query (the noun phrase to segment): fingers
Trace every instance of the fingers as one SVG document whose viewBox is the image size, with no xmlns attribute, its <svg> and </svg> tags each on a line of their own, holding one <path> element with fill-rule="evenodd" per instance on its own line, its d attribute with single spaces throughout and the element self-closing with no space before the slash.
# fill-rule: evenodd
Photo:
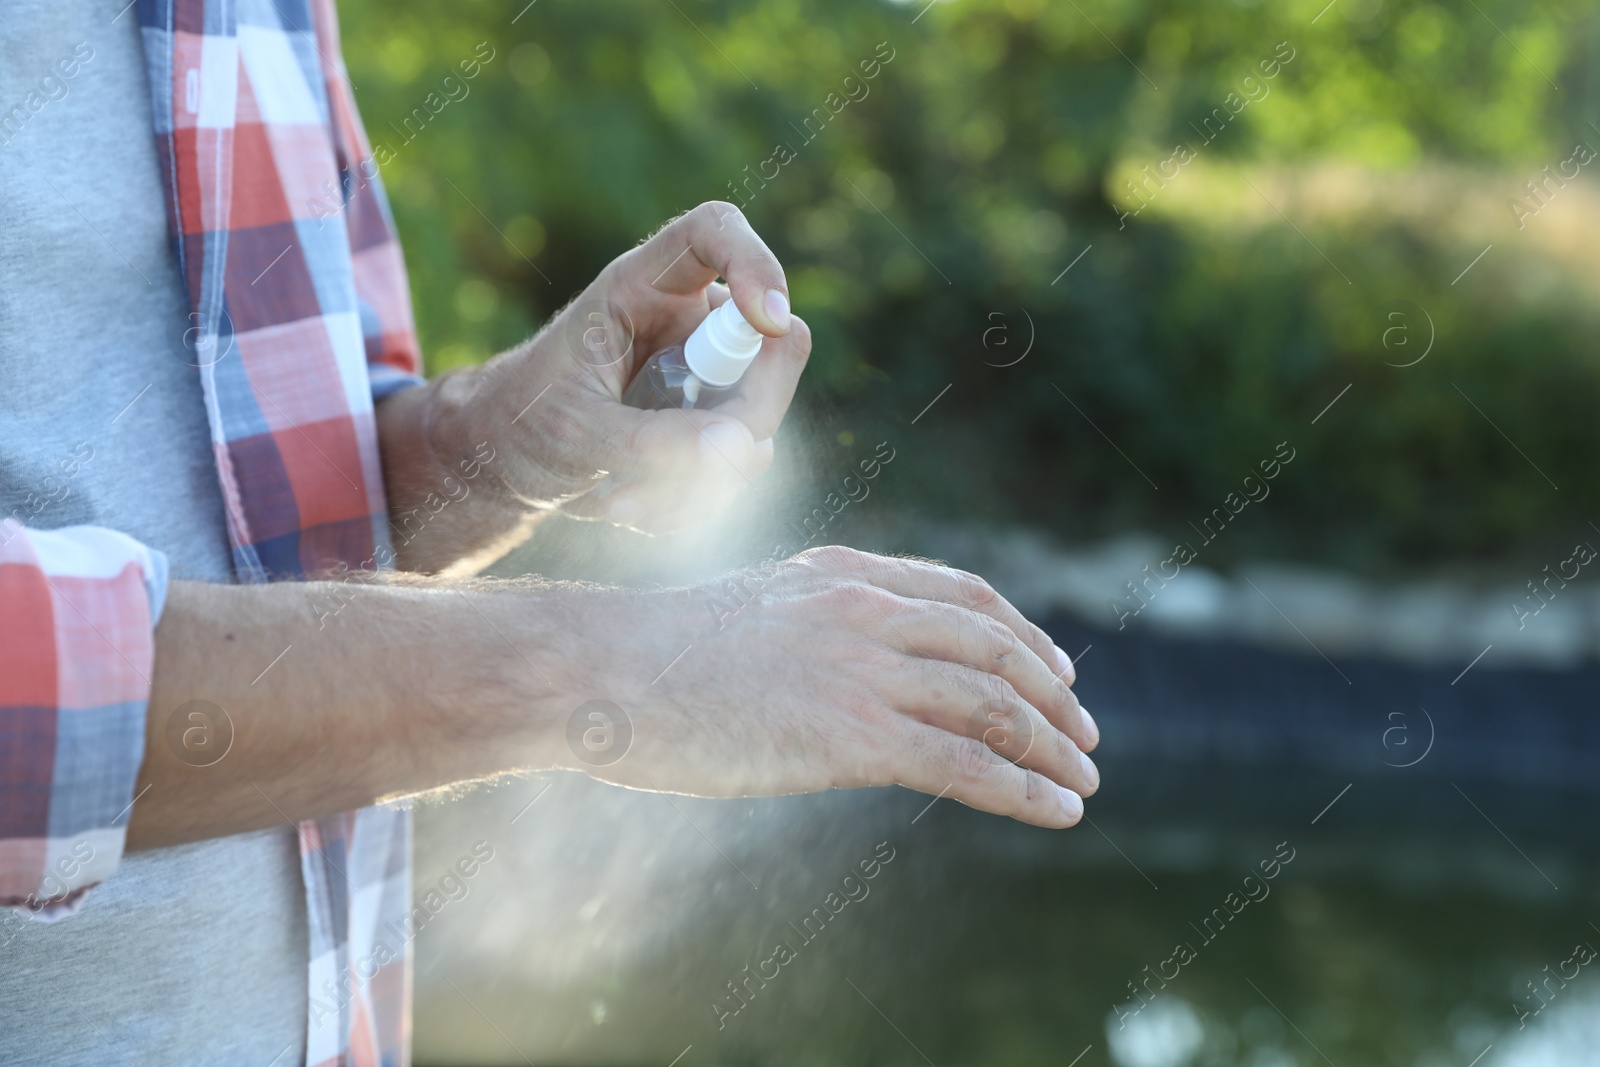
<svg viewBox="0 0 1600 1067">
<path fill-rule="evenodd" d="M 1064 732 L 1082 752 L 1092 749 L 1098 738 L 1072 690 L 1007 625 L 967 609 L 936 601 L 901 599 L 902 610 L 885 613 L 877 636 L 906 655 L 970 666 L 989 675 L 1043 715 L 1054 732 Z"/>
<path fill-rule="evenodd" d="M 808 326 L 797 316 L 792 318 L 790 330 L 782 337 L 768 338 L 741 380 L 738 393 L 717 407 L 716 411 L 742 421 L 757 440 L 773 437 L 792 401 L 811 350 L 811 334 Z"/>
<path fill-rule="evenodd" d="M 945 602 L 982 613 L 1007 626 L 1054 672 L 1070 685 L 1077 679 L 1070 660 L 1039 627 L 1030 622 L 1013 606 L 978 576 L 949 567 L 916 560 L 856 553 L 855 566 L 865 580 L 904 597 Z"/>
<path fill-rule="evenodd" d="M 1040 773 L 1084 797 L 1092 796 L 1099 784 L 1099 771 L 1066 734 L 1052 725 L 1036 708 L 1024 700 L 1001 678 L 970 667 L 944 662 L 910 659 L 905 669 L 896 673 L 891 693 L 884 694 L 895 706 L 930 725 L 982 742 L 991 751 L 990 760 L 1009 760 Z"/>
<path fill-rule="evenodd" d="M 811 348 L 810 330 L 790 313 L 785 275 L 776 258 L 734 205 L 711 202 L 684 214 L 606 269 L 620 308 L 655 308 L 657 313 L 613 329 L 607 320 L 591 328 L 576 320 L 565 325 L 568 333 L 578 330 L 587 363 L 607 370 L 607 388 L 621 389 L 631 369 L 647 356 L 629 348 L 638 336 L 682 336 L 703 318 L 699 297 L 712 309 L 732 298 L 747 321 L 767 338 L 734 394 L 712 411 L 639 411 L 613 402 L 588 404 L 582 419 L 570 419 L 570 450 L 580 449 L 582 462 L 568 465 L 607 472 L 606 489 L 569 502 L 567 512 L 662 532 L 721 509 L 731 498 L 722 487 L 749 485 L 772 465 L 772 440 L 792 400 Z M 586 314 L 605 320 L 606 313 L 591 308 Z"/>
<path fill-rule="evenodd" d="M 904 598 L 946 603 L 985 615 L 1007 627 L 1058 677 L 1070 686 L 1077 680 L 1070 659 L 1044 633 L 982 579 L 967 572 L 921 561 L 879 556 L 837 546 L 829 546 L 803 554 L 810 561 L 831 575 L 855 577 Z M 1093 749 L 1099 741 L 1099 730 L 1089 715 L 1080 706 L 1081 732 L 1071 732 L 1085 752 Z"/>
<path fill-rule="evenodd" d="M 990 617 L 1010 629 L 1051 671 L 1069 685 L 1076 681 L 1075 671 L 1069 659 L 1039 627 L 1026 619 L 1014 606 L 979 577 L 957 569 L 910 560 L 888 558 L 879 577 L 868 579 L 900 595 L 957 605 Z"/>
<path fill-rule="evenodd" d="M 719 276 L 727 281 L 731 296 L 748 323 L 769 337 L 779 337 L 789 330 L 791 319 L 786 278 L 777 259 L 734 204 L 710 201 L 676 218 L 629 255 L 629 278 L 670 294 L 690 294 L 702 289 Z"/>
<path fill-rule="evenodd" d="M 712 411 L 641 411 L 615 404 L 594 404 L 584 429 L 588 463 L 611 474 L 608 491 L 568 505 L 568 513 L 606 518 L 630 526 L 648 518 L 647 528 L 659 531 L 675 527 L 688 512 L 716 510 L 705 498 L 731 474 L 738 484 L 749 484 L 772 465 L 772 439 L 791 403 L 811 348 L 810 330 L 790 313 L 785 276 L 776 258 L 733 205 L 712 202 L 680 216 L 608 269 L 625 290 L 653 289 L 670 297 L 702 294 L 712 309 L 732 298 L 747 320 L 768 337 L 734 394 Z M 591 330 L 583 335 L 585 345 L 593 336 L 608 346 L 632 341 L 633 330 Z M 609 367 L 623 361 L 609 346 L 601 354 Z M 702 318 L 685 304 L 670 313 Z M 623 296 L 623 306 L 636 306 L 638 300 Z"/>
<path fill-rule="evenodd" d="M 748 463 L 739 468 L 719 456 L 678 474 L 618 481 L 609 477 L 592 491 L 567 505 L 566 513 L 580 517 L 602 519 L 653 534 L 664 534 L 716 518 L 729 508 L 741 492 L 770 468 L 774 452 L 772 439 L 755 442 Z"/>
<path fill-rule="evenodd" d="M 749 471 L 755 464 L 756 437 L 742 421 L 720 411 L 673 408 L 642 410 L 611 402 L 593 404 L 593 424 L 588 431 L 593 465 L 624 478 L 668 475 L 680 478 L 692 477 L 699 469 Z"/>
<path fill-rule="evenodd" d="M 616 493 L 600 500 L 576 502 L 567 509 L 572 514 L 603 518 L 625 525 L 635 525 L 647 515 L 651 532 L 665 532 L 721 509 L 731 498 L 713 509 L 705 498 L 719 486 L 748 487 L 771 467 L 774 455 L 772 440 L 795 393 L 809 350 L 811 333 L 799 319 L 785 337 L 767 339 L 735 395 L 711 410 L 667 409 L 644 411 L 614 403 L 593 404 L 593 423 L 582 428 L 592 464 L 611 473 Z"/>
<path fill-rule="evenodd" d="M 908 740 L 903 749 L 903 764 L 893 770 L 894 780 L 899 784 L 936 796 L 945 795 L 975 808 L 1044 827 L 1063 828 L 1076 824 L 1083 815 L 1083 801 L 1075 792 L 1054 784 L 1034 770 L 997 760 L 981 742 L 921 724 L 912 723 L 908 725 Z"/>
</svg>

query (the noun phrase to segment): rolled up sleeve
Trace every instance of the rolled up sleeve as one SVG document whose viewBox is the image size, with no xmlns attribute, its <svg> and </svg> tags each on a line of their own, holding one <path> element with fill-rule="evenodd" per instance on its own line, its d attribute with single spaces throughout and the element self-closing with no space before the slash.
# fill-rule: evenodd
<svg viewBox="0 0 1600 1067">
<path fill-rule="evenodd" d="M 0 906 L 24 909 L 34 918 L 49 921 L 73 913 L 87 891 L 113 874 L 121 860 L 136 778 L 143 756 L 154 647 L 153 633 L 166 595 L 167 565 L 164 555 L 116 531 L 86 526 L 40 531 L 0 519 Z"/>
</svg>

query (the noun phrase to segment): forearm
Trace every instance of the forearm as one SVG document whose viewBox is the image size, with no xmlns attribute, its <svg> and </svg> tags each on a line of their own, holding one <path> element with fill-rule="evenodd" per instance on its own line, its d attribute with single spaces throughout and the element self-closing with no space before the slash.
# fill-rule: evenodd
<svg viewBox="0 0 1600 1067">
<path fill-rule="evenodd" d="M 143 763 L 129 826 L 129 848 L 148 848 L 231 834 L 358 808 L 380 800 L 507 771 L 551 767 L 559 761 L 558 693 L 559 589 L 494 591 L 356 583 L 297 583 L 266 586 L 232 586 L 174 582 L 158 631 Z M 344 608 L 329 618 L 328 604 Z"/>
<path fill-rule="evenodd" d="M 157 632 L 144 756 L 130 822 L 128 847 L 149 848 L 299 822 L 458 782 L 520 770 L 575 769 L 628 787 L 714 796 L 772 795 L 895 782 L 1041 825 L 1070 826 L 1099 782 L 1090 759 L 1099 731 L 1071 691 L 1072 666 L 1046 635 L 976 577 L 937 566 L 826 547 L 738 575 L 737 580 L 678 590 L 632 592 L 561 583 L 398 581 L 230 586 L 173 582 Z M 730 586 L 742 591 L 736 611 L 725 603 Z"/>
</svg>

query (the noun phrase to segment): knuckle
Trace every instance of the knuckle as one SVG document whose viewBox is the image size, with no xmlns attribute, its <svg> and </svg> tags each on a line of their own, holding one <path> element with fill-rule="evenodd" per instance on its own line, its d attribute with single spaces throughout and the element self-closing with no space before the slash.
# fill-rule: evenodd
<svg viewBox="0 0 1600 1067">
<path fill-rule="evenodd" d="M 901 666 L 902 656 L 897 651 L 881 642 L 862 636 L 854 643 L 848 654 L 851 661 L 872 675 L 884 675 L 893 672 Z"/>
<path fill-rule="evenodd" d="M 1027 721 L 1016 708 L 1005 705 L 988 704 L 982 708 L 982 720 L 986 727 L 980 739 L 990 748 L 1010 752 L 1029 747 L 1030 738 Z"/>
<path fill-rule="evenodd" d="M 999 596 L 988 582 L 968 572 L 955 571 L 958 598 L 960 603 L 979 611 L 986 611 L 994 607 L 999 601 Z"/>
<path fill-rule="evenodd" d="M 1049 757 L 1054 766 L 1065 769 L 1075 769 L 1081 766 L 1079 751 L 1074 743 L 1062 733 L 1053 729 L 1047 731 Z"/>
<path fill-rule="evenodd" d="M 838 700 L 851 721 L 871 726 L 881 725 L 885 720 L 890 710 L 882 699 L 865 686 L 851 686 Z"/>
<path fill-rule="evenodd" d="M 1043 776 L 1033 770 L 1023 770 L 1018 785 L 1018 790 L 1020 803 L 1025 806 L 1034 806 L 1053 792 L 1054 788 Z"/>
<path fill-rule="evenodd" d="M 1065 715 L 1072 717 L 1080 715 L 1080 705 L 1077 697 L 1066 681 L 1058 679 L 1053 683 L 1053 695 L 1055 699 L 1057 709 Z"/>
<path fill-rule="evenodd" d="M 747 222 L 740 208 L 730 202 L 715 200 L 702 203 L 691 214 L 699 215 L 701 221 L 711 222 L 722 224 L 731 221 L 736 224 L 743 224 Z"/>
<path fill-rule="evenodd" d="M 958 780 L 970 783 L 987 781 L 997 766 L 987 747 L 978 741 L 966 738 L 957 738 L 951 756 L 952 772 Z"/>
<path fill-rule="evenodd" d="M 876 587 L 861 581 L 841 581 L 829 586 L 822 595 L 823 603 L 829 611 L 850 620 L 877 620 L 889 614 L 895 605 L 891 595 Z"/>
<path fill-rule="evenodd" d="M 1009 716 L 1015 716 L 1020 713 L 1021 701 L 1015 690 L 1004 678 L 991 674 L 980 672 L 970 681 L 976 697 L 987 708 L 1003 712 Z"/>
<path fill-rule="evenodd" d="M 1030 640 L 1038 647 L 1048 650 L 1054 647 L 1054 640 L 1039 625 L 1027 620 L 1026 624 Z M 1054 666 L 1047 661 L 1048 665 Z"/>
<path fill-rule="evenodd" d="M 1016 636 L 1009 628 L 987 616 L 978 616 L 978 633 L 980 644 L 988 661 L 998 663 L 1014 658 L 1020 647 L 1020 642 Z"/>
<path fill-rule="evenodd" d="M 864 561 L 868 554 L 842 545 L 827 545 L 809 549 L 796 557 L 826 572 L 837 574 L 856 574 L 865 570 Z"/>
<path fill-rule="evenodd" d="M 1018 760 L 1035 756 L 1040 748 L 1040 732 L 1038 718 L 1019 709 L 1016 712 L 1013 730 L 1014 751 L 1011 758 Z"/>
<path fill-rule="evenodd" d="M 684 226 L 688 225 L 696 209 L 691 209 L 680 213 L 664 221 L 654 233 L 650 234 L 640 241 L 638 247 L 641 248 L 659 239 L 663 239 L 666 235 L 679 233 Z"/>
</svg>

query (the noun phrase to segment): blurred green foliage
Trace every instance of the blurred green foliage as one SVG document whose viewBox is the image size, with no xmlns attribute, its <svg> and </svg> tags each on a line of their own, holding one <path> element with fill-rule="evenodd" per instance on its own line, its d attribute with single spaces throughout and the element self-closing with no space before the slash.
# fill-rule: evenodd
<svg viewBox="0 0 1600 1067">
<path fill-rule="evenodd" d="M 1033 523 L 1079 538 L 1135 527 L 1180 538 L 1285 439 L 1299 454 L 1265 503 L 1207 551 L 1210 563 L 1263 554 L 1324 560 L 1371 571 L 1541 553 L 1586 535 L 1600 481 L 1592 430 L 1600 367 L 1591 350 L 1600 267 L 1596 163 L 1519 231 L 1508 205 L 1523 183 L 1600 136 L 1600 29 L 1593 4 L 1476 0 L 1467 6 L 1392 0 L 953 0 L 929 6 L 868 0 L 459 0 L 450 4 L 343 0 L 345 52 L 370 136 L 394 150 L 383 171 L 403 236 L 430 373 L 482 360 L 533 332 L 609 261 L 673 215 L 707 199 L 737 199 L 787 267 L 795 305 L 817 340 L 803 393 L 809 437 L 829 448 L 888 437 L 902 456 L 886 489 L 927 512 Z M 483 41 L 495 52 L 468 88 L 409 140 L 399 125 Z M 1147 209 L 1118 223 L 1140 200 L 1124 182 L 1168 159 L 1182 142 L 1197 158 L 1146 191 Z M 770 181 L 744 184 L 782 143 L 795 153 Z M 1294 56 L 1268 82 L 1258 67 L 1283 41 Z M 870 81 L 845 82 L 876 52 L 893 56 Z M 1199 124 L 1219 107 L 1231 121 L 1207 143 Z"/>
</svg>

